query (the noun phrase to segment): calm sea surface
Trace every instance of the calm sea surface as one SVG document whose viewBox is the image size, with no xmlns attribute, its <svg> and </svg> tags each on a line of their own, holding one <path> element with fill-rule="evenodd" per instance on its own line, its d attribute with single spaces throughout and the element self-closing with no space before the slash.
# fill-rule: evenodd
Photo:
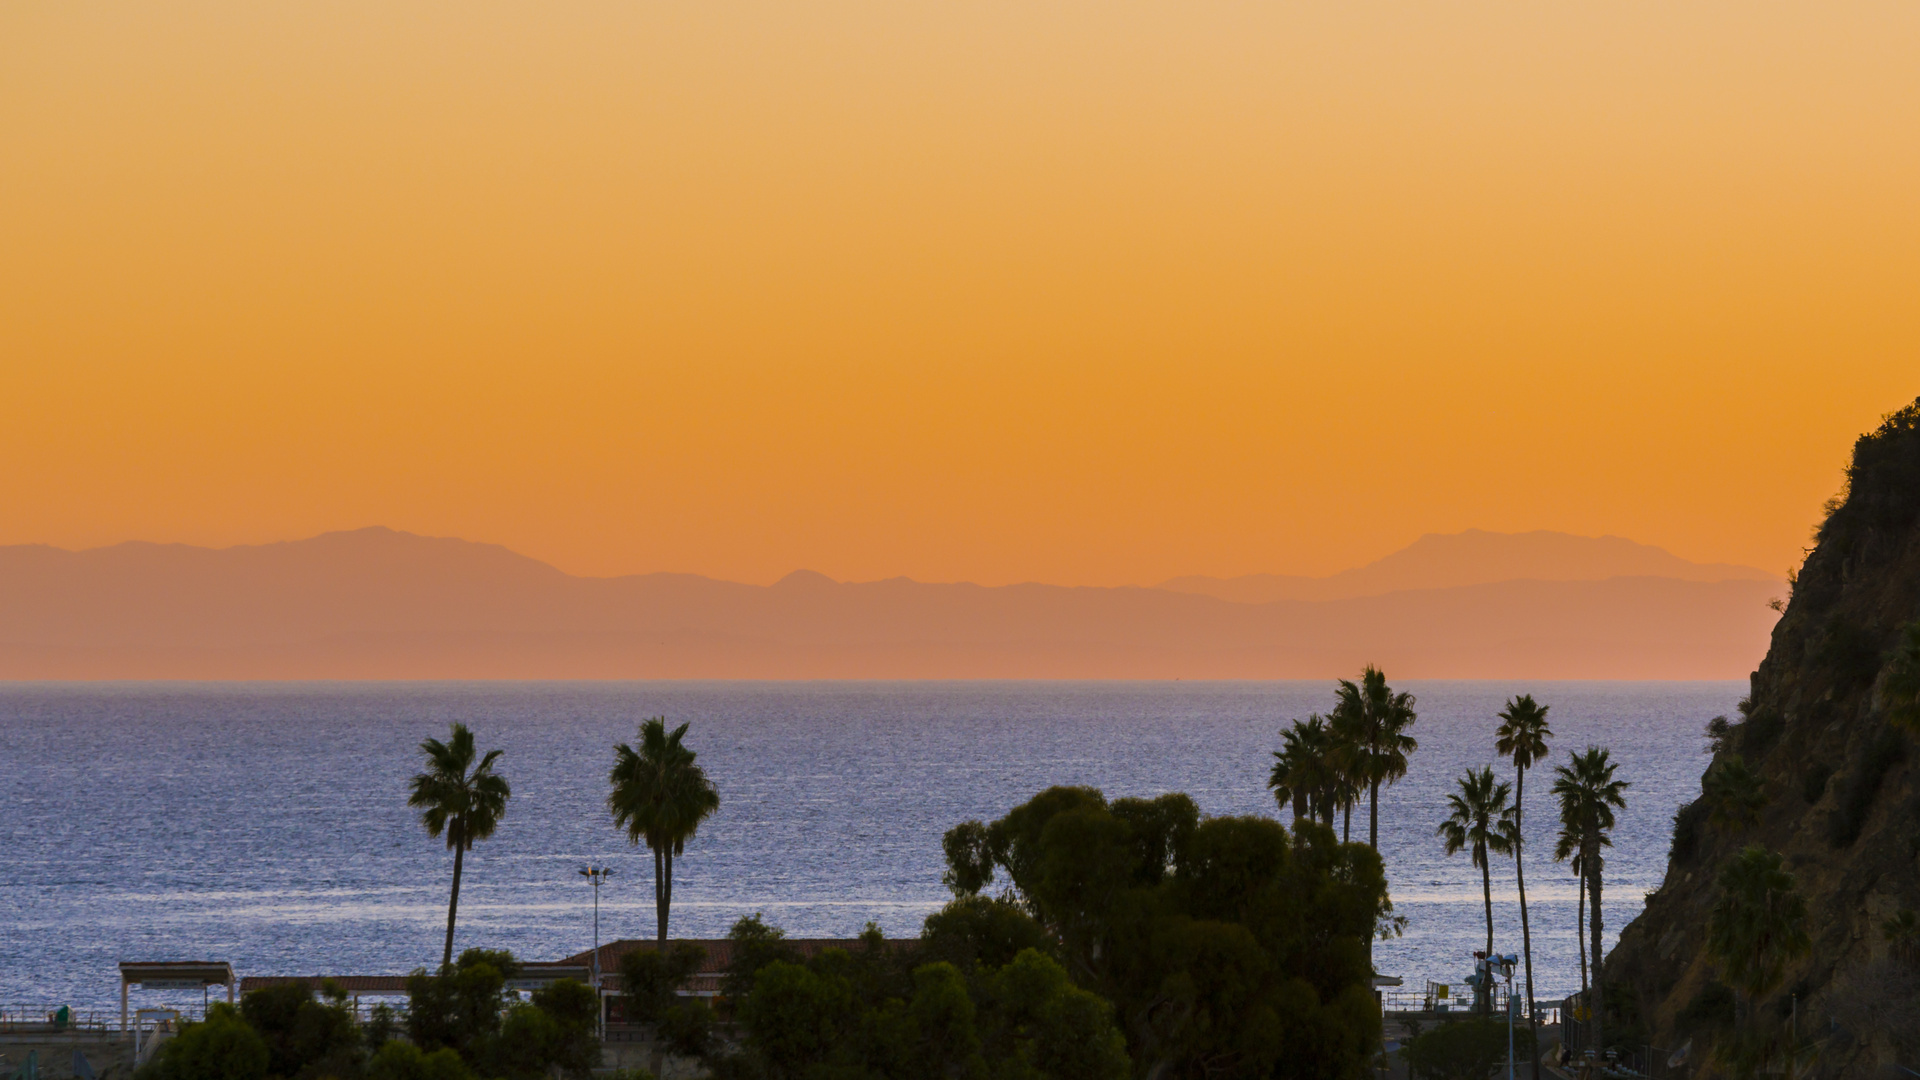
<svg viewBox="0 0 1920 1080">
<path fill-rule="evenodd" d="M 1264 783 L 1282 723 L 1330 706 L 1332 683 L 0 684 L 0 1004 L 116 1005 L 118 960 L 226 959 L 244 974 L 397 974 L 438 961 L 452 857 L 421 830 L 404 804 L 420 741 L 464 720 L 487 748 L 499 747 L 515 794 L 500 830 L 467 858 L 457 946 L 505 947 L 531 959 L 557 959 L 591 945 L 591 891 L 575 871 L 590 859 L 618 869 L 602 897 L 602 939 L 652 936 L 651 858 L 629 847 L 602 808 L 613 747 L 650 714 L 693 723 L 688 740 L 720 790 L 722 806 L 677 864 L 674 935 L 721 936 L 736 917 L 757 911 L 797 936 L 851 936 L 873 919 L 891 936 L 910 936 L 945 899 L 939 838 L 964 818 L 992 819 L 1049 784 L 1093 784 L 1112 796 L 1187 791 L 1208 814 L 1276 814 Z M 1455 776 L 1492 760 L 1493 713 L 1516 691 L 1551 702 L 1557 759 L 1592 742 L 1612 747 L 1632 788 L 1608 864 L 1606 931 L 1610 942 L 1663 874 L 1673 811 L 1698 791 L 1705 720 L 1733 709 L 1744 683 L 1417 682 L 1420 746 L 1407 779 L 1382 793 L 1382 845 L 1405 938 L 1379 947 L 1379 967 L 1414 984 L 1461 979 L 1484 932 L 1479 876 L 1465 855 L 1447 858 L 1433 832 Z M 1573 878 L 1546 858 L 1554 825 L 1544 774 L 1528 783 L 1529 883 L 1537 973 L 1543 996 L 1578 985 Z M 1496 945 L 1518 953 L 1521 939 L 1510 862 L 1495 862 Z"/>
</svg>

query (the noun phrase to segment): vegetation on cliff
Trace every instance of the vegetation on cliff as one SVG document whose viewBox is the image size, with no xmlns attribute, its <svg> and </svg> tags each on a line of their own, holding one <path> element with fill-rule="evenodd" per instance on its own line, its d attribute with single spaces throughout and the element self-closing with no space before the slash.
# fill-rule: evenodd
<svg viewBox="0 0 1920 1080">
<path fill-rule="evenodd" d="M 1857 440 L 1843 493 L 1832 501 L 1791 592 L 1737 719 L 1708 725 L 1713 757 L 1703 776 L 1702 797 L 1677 813 L 1667 878 L 1603 965 L 1661 1046 L 1676 1047 L 1691 1039 L 1708 1068 L 1732 1073 L 1818 1058 L 1827 1075 L 1866 1076 L 1890 1063 L 1920 1066 L 1920 999 L 1914 996 L 1916 957 L 1898 943 L 1901 913 L 1920 906 L 1920 807 L 1911 742 L 1920 725 L 1920 400 Z"/>
</svg>

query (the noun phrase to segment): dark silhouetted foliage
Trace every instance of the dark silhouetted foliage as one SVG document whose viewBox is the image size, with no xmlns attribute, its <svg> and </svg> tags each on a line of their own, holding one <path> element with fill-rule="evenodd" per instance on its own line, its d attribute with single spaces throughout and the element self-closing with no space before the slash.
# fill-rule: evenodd
<svg viewBox="0 0 1920 1080">
<path fill-rule="evenodd" d="M 1802 777 L 1802 796 L 1807 803 L 1817 803 L 1824 794 L 1833 773 L 1831 766 L 1820 762 L 1814 762 L 1808 766 Z"/>
<path fill-rule="evenodd" d="M 1409 1076 L 1421 1080 L 1486 1080 L 1496 1067 L 1505 1065 L 1509 1051 L 1509 1028 L 1504 1020 L 1470 1019 L 1443 1023 L 1408 1040 L 1401 1051 L 1408 1065 Z M 1518 1026 L 1512 1031 L 1514 1059 L 1523 1065 L 1531 1058 L 1533 1033 L 1524 1026 Z"/>
<path fill-rule="evenodd" d="M 240 1015 L 264 1040 L 270 1052 L 268 1074 L 293 1080 L 310 1077 L 345 1076 L 358 1072 L 363 1058 L 361 1033 L 336 986 L 334 1000 L 324 1003 L 316 1000 L 309 986 L 303 982 L 270 987 L 246 994 L 239 1003 Z"/>
<path fill-rule="evenodd" d="M 1829 842 L 1836 848 L 1849 847 L 1857 840 L 1871 812 L 1876 797 L 1888 772 L 1906 759 L 1906 741 L 1898 731 L 1889 728 L 1882 730 L 1870 745 L 1840 791 L 1837 807 L 1830 823 Z"/>
<path fill-rule="evenodd" d="M 1698 799 L 1682 806 L 1674 815 L 1670 859 L 1684 863 L 1692 861 L 1697 855 L 1699 838 L 1706 828 L 1711 812 L 1711 805 L 1704 799 Z"/>
<path fill-rule="evenodd" d="M 1715 980 L 1706 984 L 1677 1015 L 1676 1023 L 1679 1030 L 1687 1033 L 1718 1030 L 1732 1027 L 1736 1018 L 1736 999 L 1731 988 Z"/>
<path fill-rule="evenodd" d="M 140 1080 L 264 1080 L 268 1075 L 270 1053 L 267 1043 L 241 1016 L 237 1009 L 222 1003 L 210 1008 L 205 1020 L 186 1024 L 178 1034 L 161 1046 L 151 1062 L 139 1071 Z"/>
<path fill-rule="evenodd" d="M 1041 793 L 989 825 L 967 823 L 957 848 L 970 864 L 954 868 L 953 878 L 985 887 L 1004 874 L 1012 899 L 1045 930 L 1074 981 L 1113 1003 L 1138 1070 L 1169 1075 L 1361 1077 L 1380 1036 L 1367 959 L 1369 937 L 1389 910 L 1380 860 L 1365 844 L 1340 844 L 1327 826 L 1303 820 L 1292 834 L 1271 818 L 1202 818 L 1187 796 L 1107 802 L 1095 789 L 1055 787 Z"/>
</svg>

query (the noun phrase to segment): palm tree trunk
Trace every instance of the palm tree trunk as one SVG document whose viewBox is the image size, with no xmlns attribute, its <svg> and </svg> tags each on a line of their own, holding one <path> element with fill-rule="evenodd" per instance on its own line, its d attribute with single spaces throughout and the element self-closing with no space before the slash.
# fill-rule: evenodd
<svg viewBox="0 0 1920 1080">
<path fill-rule="evenodd" d="M 443 969 L 451 964 L 458 902 L 463 866 L 464 843 L 457 840 L 454 846 L 456 854 L 453 875 L 442 963 Z"/>
<path fill-rule="evenodd" d="M 657 942 L 664 947 L 667 930 L 667 910 L 665 871 L 663 865 L 662 852 L 659 847 L 653 850 L 656 886 Z"/>
<path fill-rule="evenodd" d="M 1589 988 L 1589 976 L 1587 959 L 1585 926 L 1586 896 L 1586 879 L 1583 871 L 1579 878 L 1576 904 L 1577 926 L 1576 935 L 1580 960 L 1580 985 L 1583 999 Z"/>
<path fill-rule="evenodd" d="M 663 948 L 667 938 L 673 883 L 673 851 L 669 848 L 664 853 L 665 877 L 665 886 L 661 897 L 659 909 L 659 940 Z"/>
<path fill-rule="evenodd" d="M 1308 802 L 1306 792 L 1297 789 L 1292 798 L 1293 822 L 1296 829 L 1302 819 L 1308 816 Z"/>
<path fill-rule="evenodd" d="M 1370 834 L 1369 843 L 1371 848 L 1377 852 L 1378 848 L 1378 793 L 1379 783 L 1377 779 L 1371 783 L 1370 812 Z"/>
<path fill-rule="evenodd" d="M 1353 802 L 1349 800 L 1344 804 L 1343 811 L 1343 827 L 1342 844 L 1350 842 L 1351 818 Z"/>
<path fill-rule="evenodd" d="M 1483 895 L 1486 929 L 1486 956 L 1490 962 L 1493 955 L 1493 925 L 1490 886 L 1490 860 L 1486 849 L 1482 848 L 1476 851 L 1483 874 Z M 1490 966 L 1482 970 L 1488 981 L 1481 987 L 1482 1016 L 1490 1014 L 1492 993 L 1491 970 Z"/>
<path fill-rule="evenodd" d="M 1531 1077 L 1538 1080 L 1539 1070 L 1538 1041 L 1532 971 L 1529 917 L 1524 884 L 1523 856 L 1524 844 L 1523 821 L 1524 786 L 1524 767 L 1516 771 L 1515 831 L 1516 839 L 1514 854 L 1523 933 L 1523 951 L 1527 989 L 1527 1015 L 1529 1031 L 1534 1037 L 1534 1046 Z"/>
<path fill-rule="evenodd" d="M 1592 881 L 1588 892 L 1592 911 L 1589 929 L 1591 938 L 1592 974 L 1592 1000 L 1591 1004 L 1595 1049 L 1603 1047 L 1603 1001 L 1604 997 L 1602 939 L 1602 868 L 1597 843 L 1586 863 Z"/>
</svg>

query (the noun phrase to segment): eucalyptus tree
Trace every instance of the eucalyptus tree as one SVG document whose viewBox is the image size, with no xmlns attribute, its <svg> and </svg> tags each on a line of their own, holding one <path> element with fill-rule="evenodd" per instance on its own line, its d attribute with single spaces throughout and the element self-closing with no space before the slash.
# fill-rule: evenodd
<svg viewBox="0 0 1920 1080">
<path fill-rule="evenodd" d="M 1368 664 L 1359 683 L 1340 679 L 1331 724 L 1357 798 L 1358 791 L 1365 788 L 1370 798 L 1369 846 L 1378 851 L 1379 811 L 1379 788 L 1383 782 L 1390 785 L 1407 774 L 1408 756 L 1419 747 L 1414 737 L 1407 733 L 1417 719 L 1413 694 L 1392 692 L 1382 671 Z"/>
<path fill-rule="evenodd" d="M 1604 864 L 1601 849 L 1611 845 L 1611 832 L 1616 823 L 1614 811 L 1625 807 L 1624 793 L 1631 783 L 1615 778 L 1616 766 L 1606 748 L 1591 745 L 1586 751 L 1573 754 L 1569 765 L 1556 766 L 1553 793 L 1559 798 L 1561 819 L 1567 840 L 1578 851 L 1590 914 L 1586 931 L 1590 936 L 1591 990 L 1588 1003 L 1594 1026 L 1594 1046 L 1603 1045 L 1604 984 L 1602 939 L 1603 935 L 1602 907 Z"/>
<path fill-rule="evenodd" d="M 1509 854 L 1513 838 L 1509 829 L 1501 826 L 1512 821 L 1511 784 L 1496 779 L 1490 766 L 1478 770 L 1468 769 L 1457 781 L 1457 790 L 1446 798 L 1450 814 L 1435 830 L 1444 841 L 1446 854 L 1450 856 L 1470 849 L 1472 864 L 1482 871 L 1487 955 L 1493 956 L 1493 923 L 1490 882 L 1490 854 Z"/>
<path fill-rule="evenodd" d="M 1809 952 L 1811 941 L 1806 928 L 1807 910 L 1806 900 L 1797 892 L 1793 875 L 1784 869 L 1782 855 L 1753 844 L 1729 861 L 1718 877 L 1721 895 L 1709 915 L 1707 950 L 1720 966 L 1723 978 L 1738 991 L 1746 1012 L 1750 1014 L 1755 1000 L 1781 985 L 1788 961 Z"/>
<path fill-rule="evenodd" d="M 1304 721 L 1297 720 L 1282 734 L 1283 748 L 1273 753 L 1274 761 L 1267 784 L 1279 805 L 1291 807 L 1296 828 L 1303 818 L 1331 823 L 1344 780 L 1335 757 L 1331 734 L 1323 717 L 1317 714 Z"/>
<path fill-rule="evenodd" d="M 442 967 L 451 965 L 457 910 L 465 854 L 476 841 L 492 836 L 511 796 L 510 782 L 492 770 L 504 751 L 491 749 L 475 764 L 476 749 L 473 734 L 464 724 L 454 723 L 447 743 L 430 738 L 419 744 L 428 768 L 411 779 L 408 805 L 419 810 L 421 822 L 431 837 L 445 837 L 446 846 L 455 853 Z"/>
<path fill-rule="evenodd" d="M 1537 1025 L 1530 932 L 1530 922 L 1524 875 L 1524 781 L 1528 769 L 1548 756 L 1547 742 L 1554 735 L 1546 717 L 1551 706 L 1535 702 L 1529 693 L 1510 699 L 1498 716 L 1501 722 L 1496 731 L 1496 751 L 1515 765 L 1516 773 L 1512 836 L 1512 856 L 1515 862 L 1523 938 L 1523 951 L 1527 988 L 1529 1029 L 1534 1030 Z M 1533 1075 L 1538 1076 L 1537 1036 Z"/>
<path fill-rule="evenodd" d="M 690 725 L 685 723 L 669 732 L 662 716 L 641 722 L 637 750 L 625 743 L 616 744 L 607 805 L 616 824 L 625 829 L 632 844 L 645 843 L 653 853 L 656 887 L 657 940 L 663 947 L 667 937 L 673 878 L 673 860 L 684 852 L 685 844 L 694 837 L 700 824 L 718 810 L 720 802 L 716 789 L 696 762 L 697 754 L 681 742 Z"/>
</svg>

